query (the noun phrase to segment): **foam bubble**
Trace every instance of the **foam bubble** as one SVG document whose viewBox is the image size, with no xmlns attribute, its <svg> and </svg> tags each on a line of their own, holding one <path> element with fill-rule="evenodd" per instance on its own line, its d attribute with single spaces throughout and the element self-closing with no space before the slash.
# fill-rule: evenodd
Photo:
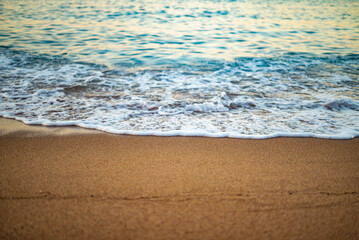
<svg viewBox="0 0 359 240">
<path fill-rule="evenodd" d="M 324 58 L 301 56 L 286 56 L 282 58 L 240 58 L 233 62 L 222 62 L 190 66 L 182 65 L 175 65 L 141 68 L 121 68 L 112 70 L 85 63 L 77 63 L 65 60 L 53 60 L 39 56 L 30 56 L 22 52 L 10 52 L 0 53 L 1 70 L 0 77 L 0 116 L 18 119 L 28 124 L 57 125 L 74 125 L 122 134 L 152 135 L 171 136 L 175 135 L 196 136 L 258 138 L 285 136 L 305 136 L 331 138 L 351 138 L 359 135 L 359 101 L 357 92 L 358 84 L 356 65 L 358 60 L 353 57 Z"/>
</svg>

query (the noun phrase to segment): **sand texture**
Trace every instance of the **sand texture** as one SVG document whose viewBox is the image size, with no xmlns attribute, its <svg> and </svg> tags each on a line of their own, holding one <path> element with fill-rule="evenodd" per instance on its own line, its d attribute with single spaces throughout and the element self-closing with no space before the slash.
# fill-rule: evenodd
<svg viewBox="0 0 359 240">
<path fill-rule="evenodd" d="M 21 123 L 3 119 L 0 140 L 0 239 L 359 239 L 359 139 L 345 140 L 332 140 L 301 138 L 278 138 L 263 140 L 252 140 L 223 138 L 119 136 L 96 132 L 92 134 L 76 132 L 61 134 L 55 129 L 33 127 L 29 129 Z M 18 123 L 17 131 L 8 129 Z"/>
</svg>

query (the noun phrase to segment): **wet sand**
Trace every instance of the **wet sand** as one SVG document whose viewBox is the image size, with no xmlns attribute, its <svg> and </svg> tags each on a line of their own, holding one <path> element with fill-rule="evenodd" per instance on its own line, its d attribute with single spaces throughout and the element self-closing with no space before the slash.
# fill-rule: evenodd
<svg viewBox="0 0 359 240">
<path fill-rule="evenodd" d="M 307 138 L 277 138 L 262 140 L 190 137 L 158 137 L 124 136 L 71 128 L 30 127 L 16 121 L 0 118 L 0 239 L 359 239 L 359 139 L 345 140 L 334 140 Z"/>
</svg>

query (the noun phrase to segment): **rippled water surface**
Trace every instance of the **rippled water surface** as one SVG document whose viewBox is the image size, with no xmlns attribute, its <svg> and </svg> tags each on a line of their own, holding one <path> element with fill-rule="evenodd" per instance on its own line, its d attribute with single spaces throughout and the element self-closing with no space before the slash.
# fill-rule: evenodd
<svg viewBox="0 0 359 240">
<path fill-rule="evenodd" d="M 235 1 L 183 0 L 135 1 L 113 0 L 86 1 L 82 0 L 68 1 L 2 1 L 0 43 L 4 45 L 35 52 L 69 56 L 77 59 L 108 64 L 141 64 L 191 63 L 195 61 L 213 59 L 230 61 L 238 57 L 280 56 L 289 52 L 296 52 L 312 54 L 358 53 L 359 43 L 359 1 L 293 1 Z"/>
<path fill-rule="evenodd" d="M 303 136 L 314 136 L 334 138 L 349 138 L 359 135 L 359 1 L 261 1 L 212 1 L 206 0 L 184 1 L 177 0 L 141 1 L 104 0 L 94 1 L 8 1 L 0 1 L 0 115 L 17 119 L 30 123 L 61 125 L 71 124 L 118 133 L 172 135 L 230 136 L 234 137 Z"/>
</svg>

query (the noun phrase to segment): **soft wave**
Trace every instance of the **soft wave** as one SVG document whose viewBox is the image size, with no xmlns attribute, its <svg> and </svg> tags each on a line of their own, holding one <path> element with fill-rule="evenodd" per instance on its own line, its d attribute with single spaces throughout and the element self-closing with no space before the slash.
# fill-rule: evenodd
<svg viewBox="0 0 359 240">
<path fill-rule="evenodd" d="M 18 119 L 30 124 L 59 125 L 74 125 L 122 134 L 186 135 L 197 136 L 262 138 L 277 136 L 312 136 L 330 138 L 349 138 L 358 136 L 359 132 L 358 70 L 357 66 L 359 55 L 328 57 L 320 57 L 296 54 L 289 54 L 279 58 L 238 58 L 232 62 L 211 62 L 195 65 L 167 65 L 143 68 L 125 67 L 110 69 L 102 65 L 71 61 L 65 58 L 38 55 L 2 48 L 0 54 L 1 77 L 0 88 L 0 116 Z"/>
</svg>

